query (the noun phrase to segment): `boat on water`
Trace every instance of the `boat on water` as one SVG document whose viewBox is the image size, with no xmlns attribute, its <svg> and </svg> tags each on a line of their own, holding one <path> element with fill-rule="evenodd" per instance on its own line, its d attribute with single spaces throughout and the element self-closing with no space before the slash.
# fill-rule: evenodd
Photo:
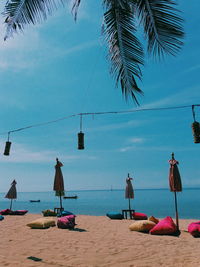
<svg viewBox="0 0 200 267">
<path fill-rule="evenodd" d="M 28 200 L 31 202 L 40 202 L 40 200 Z"/>
<path fill-rule="evenodd" d="M 72 196 L 63 196 L 64 199 L 77 199 L 79 197 L 76 195 Z"/>
</svg>

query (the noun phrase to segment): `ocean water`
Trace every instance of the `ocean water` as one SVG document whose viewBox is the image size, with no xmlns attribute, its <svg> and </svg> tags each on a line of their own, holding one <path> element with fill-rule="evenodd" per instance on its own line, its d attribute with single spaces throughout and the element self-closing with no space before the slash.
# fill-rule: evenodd
<svg viewBox="0 0 200 267">
<path fill-rule="evenodd" d="M 68 192 L 68 195 L 78 194 L 78 199 L 63 199 L 63 206 L 65 210 L 73 212 L 74 214 L 101 215 L 106 215 L 106 213 L 113 211 L 119 212 L 123 209 L 128 208 L 128 200 L 124 198 L 125 193 L 124 190 L 90 190 L 84 191 Z M 169 189 L 139 189 L 134 191 L 136 197 L 131 202 L 131 208 L 138 212 L 146 213 L 149 216 L 153 215 L 156 217 L 161 217 L 170 216 L 175 217 L 174 198 L 174 193 L 170 192 Z M 18 192 L 17 200 L 13 200 L 13 210 L 27 209 L 31 213 L 41 213 L 42 210 L 48 209 L 52 209 L 55 207 L 59 207 L 59 197 L 56 197 L 54 192 Z M 200 189 L 184 189 L 183 192 L 177 193 L 178 204 L 179 218 L 189 218 L 200 219 Z M 10 208 L 10 200 L 4 198 L 5 194 L 1 193 L 0 196 L 0 209 Z M 41 202 L 30 202 L 31 199 L 35 200 L 39 198 Z"/>
</svg>

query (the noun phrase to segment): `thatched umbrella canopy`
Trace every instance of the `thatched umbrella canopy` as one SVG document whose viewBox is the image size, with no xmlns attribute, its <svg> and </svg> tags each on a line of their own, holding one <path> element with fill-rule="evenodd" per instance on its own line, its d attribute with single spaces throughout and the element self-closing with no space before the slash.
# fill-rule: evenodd
<svg viewBox="0 0 200 267">
<path fill-rule="evenodd" d="M 129 202 L 129 210 L 131 210 L 130 199 L 133 199 L 134 197 L 134 193 L 132 184 L 131 180 L 133 179 L 129 177 L 129 173 L 128 172 L 128 177 L 126 179 L 126 185 L 125 194 L 125 198 L 127 198 Z"/>
<path fill-rule="evenodd" d="M 176 220 L 177 228 L 179 232 L 178 210 L 177 205 L 177 197 L 176 192 L 181 192 L 182 190 L 182 186 L 181 179 L 178 167 L 179 162 L 174 158 L 174 153 L 172 153 L 172 157 L 170 161 L 169 159 L 170 166 L 169 175 L 169 183 L 170 191 L 173 192 L 174 192 L 175 200 L 175 204 Z"/>
<path fill-rule="evenodd" d="M 17 198 L 17 194 L 16 185 L 17 183 L 14 179 L 13 182 L 12 181 L 11 186 L 5 197 L 6 198 L 11 199 L 10 207 L 10 211 L 12 208 L 12 200 Z"/>
<path fill-rule="evenodd" d="M 65 195 L 64 190 L 64 181 L 62 172 L 61 168 L 63 165 L 58 159 L 57 157 L 56 159 L 55 172 L 54 185 L 53 189 L 56 193 L 57 194 L 55 195 L 60 197 L 60 206 L 61 210 L 63 209 L 62 204 L 62 196 L 64 196 Z"/>
</svg>

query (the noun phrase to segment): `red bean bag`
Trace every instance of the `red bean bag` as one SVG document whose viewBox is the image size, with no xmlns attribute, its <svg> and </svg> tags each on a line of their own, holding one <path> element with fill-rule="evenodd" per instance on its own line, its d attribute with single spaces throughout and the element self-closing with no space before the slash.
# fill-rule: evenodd
<svg viewBox="0 0 200 267">
<path fill-rule="evenodd" d="M 175 224 L 170 216 L 167 216 L 167 217 L 161 220 L 150 230 L 150 234 L 155 235 L 175 235 L 177 232 L 177 228 L 176 224 Z"/>
<path fill-rule="evenodd" d="M 146 214 L 137 212 L 133 212 L 133 214 L 132 215 L 135 220 L 147 220 L 148 219 Z"/>
<path fill-rule="evenodd" d="M 73 215 L 67 215 L 69 216 L 65 216 L 58 219 L 57 223 L 57 227 L 63 229 L 73 229 L 75 225 L 75 217 L 77 216 Z"/>
<path fill-rule="evenodd" d="M 9 215 L 24 215 L 29 211 L 27 210 L 18 210 L 14 211 L 10 211 Z"/>
<path fill-rule="evenodd" d="M 194 237 L 200 237 L 200 221 L 196 222 L 194 222 L 189 224 L 188 227 L 188 232 Z"/>
</svg>

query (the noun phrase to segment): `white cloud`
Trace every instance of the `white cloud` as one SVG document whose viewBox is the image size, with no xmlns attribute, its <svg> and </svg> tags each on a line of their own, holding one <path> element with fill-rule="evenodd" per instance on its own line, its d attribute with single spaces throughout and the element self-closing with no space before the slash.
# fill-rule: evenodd
<svg viewBox="0 0 200 267">
<path fill-rule="evenodd" d="M 107 125 L 105 125 L 97 127 L 91 128 L 87 128 L 87 131 L 91 132 L 100 131 L 110 131 L 118 129 L 128 128 L 132 127 L 130 128 L 137 127 L 143 125 L 147 123 L 147 121 L 143 120 L 132 120 L 128 121 L 120 123 L 114 123 Z"/>
<path fill-rule="evenodd" d="M 62 48 L 60 47 L 51 46 L 48 44 L 46 42 L 37 30 L 32 30 L 24 35 L 15 35 L 15 37 L 7 40 L 6 42 L 2 41 L 0 35 L 0 69 L 5 70 L 19 71 L 31 68 L 34 68 L 42 64 L 46 61 L 51 61 L 56 58 L 61 57 L 59 58 L 65 57 L 72 54 L 86 50 L 99 45 L 99 40 L 93 40 L 75 45 L 71 47 Z M 31 55 L 34 50 L 35 55 L 33 58 Z"/>
<path fill-rule="evenodd" d="M 126 152 L 134 149 L 136 147 L 132 146 L 125 146 L 127 147 L 120 148 L 119 151 L 122 152 Z"/>
<path fill-rule="evenodd" d="M 146 141 L 145 140 L 144 138 L 137 137 L 133 137 L 131 138 L 130 137 L 127 141 L 130 145 L 131 143 L 131 145 L 126 146 L 119 149 L 120 152 L 125 152 L 130 151 L 136 149 L 137 149 L 137 150 L 141 148 L 137 145 L 142 144 Z"/>
<path fill-rule="evenodd" d="M 192 72 L 200 69 L 200 64 L 193 66 L 184 71 L 183 70 L 183 74 L 190 72 Z"/>
<path fill-rule="evenodd" d="M 66 56 L 83 50 L 88 49 L 94 46 L 99 46 L 99 40 L 92 40 L 82 43 L 79 42 L 73 46 L 70 47 L 56 46 L 50 42 L 46 39 L 45 35 L 41 34 L 40 29 L 47 27 L 53 27 L 57 22 L 54 18 L 64 15 L 59 12 L 55 12 L 55 16 L 49 16 L 46 24 L 38 24 L 34 26 L 29 26 L 29 25 L 25 28 L 24 33 L 20 32 L 17 34 L 15 33 L 12 38 L 10 38 L 4 41 L 4 37 L 6 32 L 6 28 L 4 23 L 2 17 L 0 17 L 0 70 L 11 70 L 17 72 L 23 70 L 27 70 L 31 68 L 34 68 L 42 64 L 46 61 L 50 61 L 56 58 Z M 80 7 L 79 16 L 83 17 L 83 15 L 85 8 Z M 68 16 L 68 14 L 65 15 Z"/>
<path fill-rule="evenodd" d="M 51 162 L 57 158 L 55 157 L 61 157 L 63 162 L 69 162 L 82 159 L 93 160 L 97 159 L 96 158 L 95 156 L 90 156 L 86 155 L 82 156 L 72 155 L 60 155 L 60 152 L 56 151 L 47 150 L 35 151 L 29 147 L 24 145 L 14 143 L 11 147 L 10 154 L 9 156 L 4 156 L 0 158 L 0 162 L 4 162 L 25 163 L 46 163 Z M 0 146 L 2 147 L 5 145 L 3 144 Z"/>
<path fill-rule="evenodd" d="M 145 151 L 143 152 L 151 151 L 149 152 L 153 151 L 170 152 L 174 151 L 175 146 L 163 146 L 157 145 L 159 146 L 129 146 L 123 147 L 118 150 L 121 152 L 125 152 L 133 150 L 140 151 Z M 183 152 L 196 151 L 196 148 L 192 147 L 187 148 L 185 147 L 176 147 L 176 152 Z"/>
<path fill-rule="evenodd" d="M 41 46 L 41 41 L 37 29 L 31 29 L 25 34 L 15 34 L 15 36 L 5 41 L 3 40 L 5 32 L 5 28 L 0 24 L 0 69 L 3 70 L 11 70 L 17 72 L 25 69 L 29 69 L 30 67 L 34 67 L 36 62 L 36 59 L 31 57 L 30 54 L 33 51 L 39 50 L 40 44 Z"/>
<path fill-rule="evenodd" d="M 53 51 L 52 55 L 54 56 L 52 57 L 58 58 L 56 57 L 61 57 L 71 54 L 88 49 L 92 47 L 97 46 L 99 45 L 99 41 L 97 40 L 92 40 L 90 41 L 76 45 L 75 45 L 71 47 L 69 47 L 65 49 L 57 48 L 53 48 L 52 46 Z"/>
<path fill-rule="evenodd" d="M 145 109 L 152 108 L 167 107 L 185 105 L 192 104 L 196 104 L 198 98 L 199 100 L 200 98 L 200 87 L 199 85 L 195 85 L 197 86 L 189 87 L 169 96 L 159 100 L 145 105 L 140 108 L 147 108 Z M 174 89 L 175 92 L 178 90 Z"/>
<path fill-rule="evenodd" d="M 133 137 L 128 140 L 132 143 L 134 143 L 138 144 L 139 142 L 139 144 L 144 143 L 145 139 L 143 138 L 137 137 Z"/>
</svg>

